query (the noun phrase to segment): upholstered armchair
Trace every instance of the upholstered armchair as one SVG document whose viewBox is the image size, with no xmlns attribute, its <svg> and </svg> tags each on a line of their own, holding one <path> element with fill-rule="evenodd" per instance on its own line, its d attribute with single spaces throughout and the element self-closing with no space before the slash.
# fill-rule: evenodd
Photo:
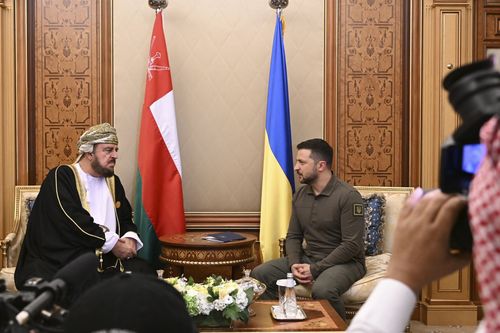
<svg viewBox="0 0 500 333">
<path fill-rule="evenodd" d="M 4 239 L 0 241 L 0 246 L 2 250 L 3 261 L 2 262 L 2 268 L 0 272 L 0 278 L 5 279 L 7 290 L 11 291 L 15 291 L 14 276 L 15 269 L 26 230 L 29 215 L 33 206 L 35 200 L 40 190 L 40 185 L 34 186 L 16 186 L 15 192 L 14 227 L 12 232 L 6 235 Z"/>
<path fill-rule="evenodd" d="M 386 187 L 364 186 L 355 186 L 363 197 L 365 216 L 365 249 L 367 273 L 364 277 L 356 282 L 343 296 L 347 317 L 351 319 L 368 297 L 377 284 L 385 275 L 391 256 L 393 239 L 393 235 L 399 213 L 405 201 L 414 190 L 410 187 Z M 304 299 L 311 298 L 311 290 L 301 285 L 295 287 L 297 296 Z M 280 239 L 280 256 L 286 256 L 284 239 Z"/>
</svg>

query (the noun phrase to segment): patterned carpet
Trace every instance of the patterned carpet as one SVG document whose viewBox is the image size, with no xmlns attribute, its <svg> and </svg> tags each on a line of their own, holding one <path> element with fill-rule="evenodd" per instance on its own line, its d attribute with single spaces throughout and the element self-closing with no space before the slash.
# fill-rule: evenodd
<svg viewBox="0 0 500 333">
<path fill-rule="evenodd" d="M 411 321 L 411 333 L 472 333 L 476 331 L 477 326 L 462 326 L 458 325 L 444 326 L 427 326 L 421 322 L 417 321 Z"/>
</svg>

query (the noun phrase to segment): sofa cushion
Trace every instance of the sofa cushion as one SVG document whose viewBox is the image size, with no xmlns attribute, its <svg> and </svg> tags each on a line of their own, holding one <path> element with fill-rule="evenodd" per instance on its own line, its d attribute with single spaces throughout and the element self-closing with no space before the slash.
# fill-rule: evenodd
<svg viewBox="0 0 500 333">
<path fill-rule="evenodd" d="M 376 186 L 355 186 L 362 196 L 366 196 L 375 193 L 385 196 L 386 202 L 384 212 L 384 224 L 383 247 L 383 252 L 392 252 L 393 237 L 400 211 L 408 197 L 410 196 L 413 191 L 413 187 L 398 187 Z"/>
<path fill-rule="evenodd" d="M 367 271 L 364 277 L 353 284 L 349 290 L 342 296 L 343 300 L 346 305 L 360 304 L 364 303 L 370 294 L 381 279 L 385 277 L 385 276 L 391 256 L 389 252 L 374 256 L 366 257 L 366 265 Z"/>
<path fill-rule="evenodd" d="M 363 197 L 365 225 L 365 255 L 370 256 L 381 254 L 383 251 L 383 237 L 385 217 L 385 208 L 386 200 L 384 194 L 371 194 Z"/>
</svg>

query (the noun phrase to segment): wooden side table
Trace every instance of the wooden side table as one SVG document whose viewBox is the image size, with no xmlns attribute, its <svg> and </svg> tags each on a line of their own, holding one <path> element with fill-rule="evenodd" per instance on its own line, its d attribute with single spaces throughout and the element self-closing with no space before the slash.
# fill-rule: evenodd
<svg viewBox="0 0 500 333">
<path fill-rule="evenodd" d="M 255 261 L 254 244 L 256 240 L 256 236 L 246 233 L 238 233 L 246 238 L 243 240 L 224 243 L 213 242 L 202 239 L 202 237 L 215 232 L 187 232 L 182 234 L 177 234 L 172 236 L 160 237 L 161 249 L 159 260 L 166 264 L 164 272 L 164 277 L 170 277 L 183 275 L 187 277 L 191 276 L 196 282 L 200 282 L 212 274 L 219 275 L 228 279 L 237 279 L 243 276 L 243 265 Z"/>
</svg>

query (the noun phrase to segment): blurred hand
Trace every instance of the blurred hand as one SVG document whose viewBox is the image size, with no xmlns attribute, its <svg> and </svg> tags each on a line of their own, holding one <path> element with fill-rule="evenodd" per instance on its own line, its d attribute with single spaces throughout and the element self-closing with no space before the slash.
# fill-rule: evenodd
<svg viewBox="0 0 500 333">
<path fill-rule="evenodd" d="M 460 212 L 467 204 L 465 197 L 457 195 L 453 196 L 444 194 L 437 190 L 427 193 L 424 197 L 422 189 L 417 188 L 405 204 L 400 214 L 396 228 L 392 254 L 386 277 L 398 280 L 406 284 L 417 294 L 423 286 L 437 279 L 448 275 L 470 262 L 470 254 L 466 253 L 451 254 L 449 248 L 449 239 L 451 230 Z"/>
<path fill-rule="evenodd" d="M 310 271 L 310 265 L 308 264 L 293 264 L 291 267 L 292 274 L 293 274 L 295 279 L 301 284 L 308 284 L 310 283 L 314 280 Z"/>
</svg>

